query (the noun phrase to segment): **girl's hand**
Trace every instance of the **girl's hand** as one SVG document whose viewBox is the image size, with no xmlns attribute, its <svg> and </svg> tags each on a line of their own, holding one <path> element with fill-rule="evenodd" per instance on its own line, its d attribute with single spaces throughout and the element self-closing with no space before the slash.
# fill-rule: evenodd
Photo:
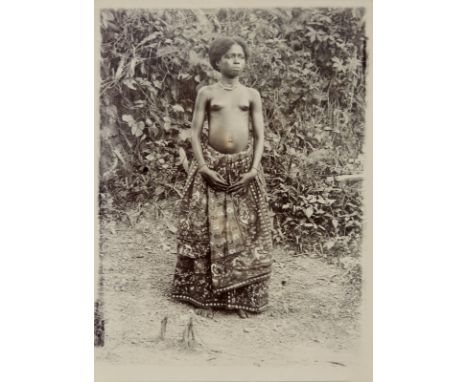
<svg viewBox="0 0 468 382">
<path fill-rule="evenodd" d="M 210 169 L 205 165 L 199 170 L 199 171 L 202 176 L 208 184 L 211 187 L 216 191 L 221 191 L 225 192 L 227 190 L 228 186 L 227 182 L 225 181 L 219 173 L 215 171 Z"/>
<path fill-rule="evenodd" d="M 251 170 L 246 173 L 241 174 L 238 180 L 227 188 L 227 192 L 235 192 L 240 190 L 248 185 L 257 175 L 257 171 L 255 170 Z"/>
</svg>

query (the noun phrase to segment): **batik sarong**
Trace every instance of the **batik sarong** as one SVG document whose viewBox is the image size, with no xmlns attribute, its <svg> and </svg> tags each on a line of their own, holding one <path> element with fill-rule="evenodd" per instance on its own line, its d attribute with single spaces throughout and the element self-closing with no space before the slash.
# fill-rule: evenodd
<svg viewBox="0 0 468 382">
<path fill-rule="evenodd" d="M 179 205 L 179 215 L 177 239 L 177 260 L 173 284 L 172 298 L 189 302 L 196 306 L 204 308 L 241 309 L 252 312 L 261 312 L 268 306 L 268 281 L 271 273 L 272 257 L 271 225 L 263 169 L 258 165 L 258 175 L 242 190 L 234 192 L 222 192 L 216 191 L 208 185 L 199 172 L 198 163 L 194 160 L 188 169 L 188 176 Z M 252 140 L 244 151 L 233 154 L 220 153 L 203 140 L 202 145 L 204 158 L 209 168 L 218 172 L 229 184 L 233 184 L 241 174 L 250 170 L 253 157 L 253 145 Z"/>
</svg>

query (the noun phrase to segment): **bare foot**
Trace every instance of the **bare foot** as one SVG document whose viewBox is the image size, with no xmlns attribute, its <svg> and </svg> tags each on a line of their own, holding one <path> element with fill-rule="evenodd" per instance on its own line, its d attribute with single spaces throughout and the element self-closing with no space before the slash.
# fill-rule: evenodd
<svg viewBox="0 0 468 382">
<path fill-rule="evenodd" d="M 237 312 L 240 318 L 244 319 L 249 317 L 249 314 L 245 311 L 241 309 L 240 308 Z"/>
<path fill-rule="evenodd" d="M 213 309 L 211 308 L 205 309 L 201 309 L 201 308 L 195 310 L 195 314 L 196 314 L 202 317 L 209 318 L 213 318 L 214 314 Z"/>
</svg>

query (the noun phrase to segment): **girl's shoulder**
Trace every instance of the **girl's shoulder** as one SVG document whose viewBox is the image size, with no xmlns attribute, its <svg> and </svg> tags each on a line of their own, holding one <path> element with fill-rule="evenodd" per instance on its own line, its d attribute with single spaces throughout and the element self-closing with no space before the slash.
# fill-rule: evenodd
<svg viewBox="0 0 468 382">
<path fill-rule="evenodd" d="M 201 100 L 202 101 L 210 101 L 213 95 L 213 85 L 205 85 L 203 86 L 199 87 L 197 91 L 197 98 Z"/>
<path fill-rule="evenodd" d="M 199 87 L 197 91 L 198 94 L 205 94 L 210 93 L 213 89 L 213 85 L 204 85 L 200 87 Z"/>
<path fill-rule="evenodd" d="M 250 97 L 252 101 L 259 100 L 261 98 L 260 94 L 258 90 L 252 87 L 249 87 L 245 86 L 246 90 L 249 94 Z"/>
<path fill-rule="evenodd" d="M 260 94 L 257 89 L 253 88 L 254 87 L 250 87 L 243 85 L 242 85 L 245 89 L 247 91 L 252 94 Z"/>
</svg>

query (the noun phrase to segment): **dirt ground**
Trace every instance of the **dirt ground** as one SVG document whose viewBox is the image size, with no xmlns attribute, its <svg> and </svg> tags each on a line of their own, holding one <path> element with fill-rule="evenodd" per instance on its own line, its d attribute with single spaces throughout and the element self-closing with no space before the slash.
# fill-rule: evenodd
<svg viewBox="0 0 468 382">
<path fill-rule="evenodd" d="M 312 256 L 293 256 L 288 249 L 276 246 L 274 269 L 270 285 L 270 308 L 264 313 L 242 320 L 234 312 L 216 311 L 212 319 L 195 315 L 191 305 L 170 300 L 170 288 L 176 259 L 175 250 L 175 222 L 171 213 L 157 208 L 154 213 L 137 220 L 135 216 L 129 215 L 128 222 L 103 221 L 101 225 L 100 246 L 103 309 L 102 313 L 105 320 L 105 347 L 95 347 L 95 358 L 97 363 L 113 365 L 126 364 L 184 367 L 192 365 L 271 367 L 308 365 L 320 369 L 328 369 L 344 375 L 349 367 L 359 339 L 359 295 L 346 281 L 343 270 Z M 191 316 L 197 343 L 195 349 L 188 349 L 181 338 Z M 160 338 L 161 321 L 167 316 L 167 326 L 164 340 Z"/>
</svg>

